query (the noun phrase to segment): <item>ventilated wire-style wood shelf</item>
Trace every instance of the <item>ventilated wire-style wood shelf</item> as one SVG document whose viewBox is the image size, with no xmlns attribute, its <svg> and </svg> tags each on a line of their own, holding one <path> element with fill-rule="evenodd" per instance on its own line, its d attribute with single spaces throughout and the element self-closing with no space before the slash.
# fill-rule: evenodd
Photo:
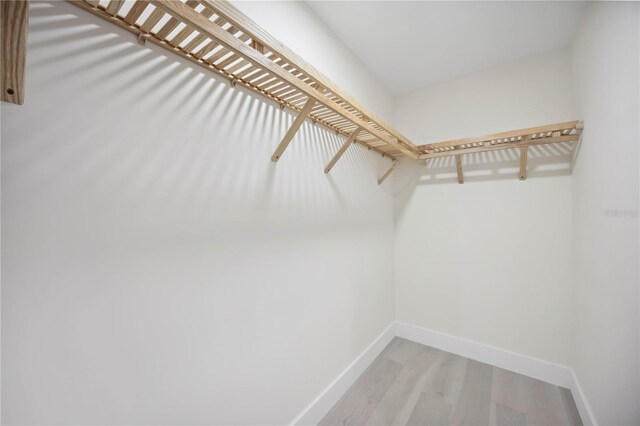
<svg viewBox="0 0 640 426">
<path fill-rule="evenodd" d="M 420 159 L 425 159 L 502 149 L 517 148 L 525 146 L 576 141 L 580 136 L 583 127 L 581 121 L 572 121 L 556 124 L 497 133 L 489 135 L 447 141 L 422 145 L 417 148 L 421 151 Z"/>
<path fill-rule="evenodd" d="M 448 141 L 417 146 L 344 92 L 317 70 L 224 0 L 68 0 L 72 3 L 88 11 L 136 34 L 140 43 L 152 42 L 186 59 L 228 79 L 232 86 L 243 86 L 297 113 L 296 118 L 271 157 L 272 161 L 278 161 L 302 124 L 308 118 L 348 138 L 324 169 L 327 174 L 352 143 L 359 143 L 393 160 L 391 167 L 377 182 L 382 183 L 398 165 L 401 159 L 424 161 L 437 157 L 455 156 L 459 182 L 464 183 L 461 155 L 486 151 L 516 148 L 520 149 L 520 179 L 525 180 L 528 147 L 534 145 L 575 141 L 579 139 L 583 123 L 576 121 L 501 133 L 485 136 Z"/>
<path fill-rule="evenodd" d="M 459 183 L 464 183 L 461 155 L 490 151 L 520 148 L 520 169 L 519 178 L 525 181 L 527 174 L 528 147 L 538 145 L 578 141 L 582 132 L 583 124 L 580 120 L 498 133 L 477 137 L 472 137 L 417 146 L 421 153 L 417 158 L 425 160 L 441 157 L 455 156 Z"/>
<path fill-rule="evenodd" d="M 404 157 L 417 158 L 417 146 L 345 93 L 313 67 L 265 31 L 226 1 L 198 0 L 179 1 L 175 0 L 142 1 L 102 0 L 74 0 L 73 3 L 138 35 L 141 42 L 151 41 L 181 56 L 229 79 L 232 85 L 240 85 L 248 88 L 279 103 L 282 108 L 290 108 L 298 113 L 298 118 L 272 157 L 272 161 L 277 161 L 301 124 L 308 118 L 348 137 L 354 136 L 350 142 L 357 142 L 393 159 Z"/>
</svg>

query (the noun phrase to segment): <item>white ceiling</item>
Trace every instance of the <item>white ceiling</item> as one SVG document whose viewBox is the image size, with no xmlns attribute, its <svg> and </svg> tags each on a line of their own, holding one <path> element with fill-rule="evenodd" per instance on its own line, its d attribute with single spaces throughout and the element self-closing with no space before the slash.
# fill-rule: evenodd
<svg viewBox="0 0 640 426">
<path fill-rule="evenodd" d="M 400 1 L 307 1 L 310 7 L 326 24 L 395 95 L 401 94 L 439 82 L 453 79 L 494 66 L 568 45 L 577 26 L 584 2 L 543 1 L 509 2 L 423 2 Z"/>
</svg>

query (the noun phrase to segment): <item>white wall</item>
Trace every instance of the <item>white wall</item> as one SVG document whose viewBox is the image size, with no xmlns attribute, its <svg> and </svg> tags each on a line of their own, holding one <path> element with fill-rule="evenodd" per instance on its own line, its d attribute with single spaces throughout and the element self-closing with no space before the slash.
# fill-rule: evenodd
<svg viewBox="0 0 640 426">
<path fill-rule="evenodd" d="M 574 83 L 578 115 L 586 121 L 583 139 L 572 177 L 573 189 L 574 270 L 575 317 L 572 364 L 598 422 L 603 425 L 640 425 L 639 281 L 639 175 L 640 111 L 639 62 L 640 38 L 639 3 L 589 3 L 573 44 Z"/>
<path fill-rule="evenodd" d="M 517 177 L 518 155 L 516 151 L 475 154 L 464 157 L 465 183 L 458 185 L 453 159 L 436 159 L 424 166 L 404 165 L 399 167 L 396 179 L 396 312 L 398 320 L 553 362 L 567 364 L 570 358 L 571 304 L 571 180 L 569 176 L 570 148 L 538 147 L 530 151 L 529 179 L 520 182 Z M 570 51 L 563 49 L 551 53 L 495 68 L 460 79 L 437 85 L 397 99 L 395 124 L 418 144 L 572 120 L 576 118 L 572 108 Z"/>
<path fill-rule="evenodd" d="M 390 162 L 358 146 L 350 149 L 327 177 L 322 168 L 342 142 L 335 134 L 306 123 L 276 166 L 269 158 L 294 117 L 265 100 L 238 89 L 152 45 L 138 46 L 134 36 L 65 2 L 32 3 L 25 106 L 2 105 L 2 424 L 232 424 L 284 424 L 294 419 L 393 319 L 393 200 L 388 186 L 378 187 L 376 181 Z M 261 24 L 291 15 L 303 20 L 309 58 L 355 95 L 366 97 L 376 82 L 363 80 L 362 68 L 299 3 L 271 3 L 269 16 L 261 5 L 242 5 L 249 13 L 254 6 Z M 383 115 L 393 103 L 385 92 L 380 90 L 365 99 Z M 281 29 L 276 35 L 294 47 L 300 32 Z M 318 53 L 330 49 L 333 62 Z"/>
</svg>

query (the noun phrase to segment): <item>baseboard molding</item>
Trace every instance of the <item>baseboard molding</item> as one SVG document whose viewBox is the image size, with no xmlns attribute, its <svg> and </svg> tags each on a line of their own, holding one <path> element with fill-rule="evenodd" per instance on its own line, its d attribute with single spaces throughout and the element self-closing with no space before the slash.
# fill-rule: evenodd
<svg viewBox="0 0 640 426">
<path fill-rule="evenodd" d="M 294 419 L 292 425 L 317 425 L 320 421 L 337 402 L 355 381 L 367 368 L 390 342 L 395 336 L 395 322 L 393 322 L 330 384 L 321 393 L 321 394 Z"/>
<path fill-rule="evenodd" d="M 403 338 L 452 353 L 541 380 L 559 386 L 570 388 L 572 383 L 572 376 L 569 368 L 561 365 L 551 363 L 488 345 L 409 324 L 397 321 L 396 328 L 396 335 Z"/>
<path fill-rule="evenodd" d="M 575 374 L 571 368 L 484 344 L 398 321 L 396 325 L 396 336 L 452 353 L 547 382 L 552 384 L 570 389 L 584 425 L 598 425 Z"/>
<path fill-rule="evenodd" d="M 511 371 L 541 380 L 552 384 L 570 389 L 581 417 L 584 424 L 598 426 L 574 371 L 570 368 L 506 350 L 406 323 L 396 321 L 388 327 L 310 404 L 293 420 L 292 425 L 316 425 L 326 414 L 390 342 L 396 336 Z"/>
<path fill-rule="evenodd" d="M 571 391 L 578 410 L 584 425 L 586 426 L 590 425 L 594 426 L 598 426 L 598 424 L 584 393 L 576 375 L 573 369 L 571 369 L 572 382 Z"/>
</svg>

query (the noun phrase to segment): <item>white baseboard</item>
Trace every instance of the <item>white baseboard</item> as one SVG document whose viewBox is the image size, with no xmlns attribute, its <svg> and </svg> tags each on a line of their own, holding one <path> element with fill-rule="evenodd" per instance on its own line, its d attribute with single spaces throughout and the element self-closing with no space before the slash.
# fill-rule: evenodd
<svg viewBox="0 0 640 426">
<path fill-rule="evenodd" d="M 581 417 L 584 424 L 598 426 L 575 373 L 571 368 L 462 338 L 450 335 L 402 322 L 395 321 L 384 331 L 291 423 L 295 425 L 304 425 L 317 424 L 391 341 L 396 336 L 511 371 L 544 381 L 552 384 L 570 389 Z"/>
<path fill-rule="evenodd" d="M 452 353 L 547 382 L 552 384 L 570 389 L 584 425 L 598 425 L 575 374 L 571 368 L 484 344 L 398 321 L 396 325 L 396 336 Z"/>
<path fill-rule="evenodd" d="M 584 393 L 576 375 L 573 369 L 571 369 L 572 381 L 571 392 L 584 425 L 589 425 L 598 426 L 598 424 Z"/>
<path fill-rule="evenodd" d="M 572 383 L 571 371 L 568 367 L 551 363 L 534 358 L 462 338 L 438 332 L 421 327 L 401 322 L 396 322 L 396 335 L 406 339 L 471 359 L 541 380 L 561 387 L 570 388 Z"/>
<path fill-rule="evenodd" d="M 320 395 L 293 420 L 292 425 L 317 425 L 320 421 L 337 402 L 357 379 L 367 368 L 390 342 L 395 336 L 395 322 L 393 322 L 323 391 Z"/>
</svg>

